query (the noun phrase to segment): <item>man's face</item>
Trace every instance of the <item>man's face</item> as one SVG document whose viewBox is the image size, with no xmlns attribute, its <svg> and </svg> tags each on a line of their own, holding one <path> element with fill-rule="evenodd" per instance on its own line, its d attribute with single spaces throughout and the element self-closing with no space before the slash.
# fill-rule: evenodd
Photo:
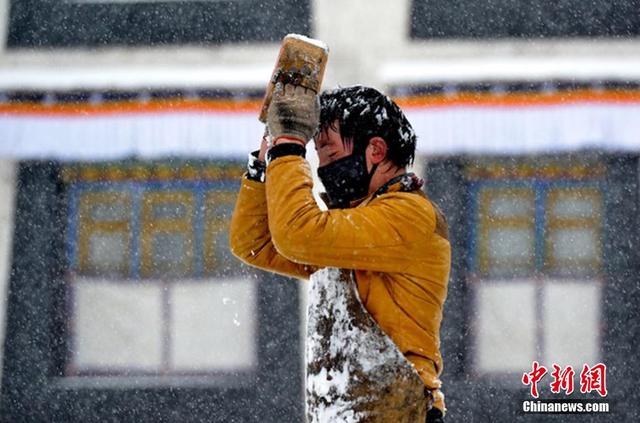
<svg viewBox="0 0 640 423">
<path fill-rule="evenodd" d="M 339 132 L 339 128 L 336 122 L 336 129 L 331 128 L 330 126 L 325 130 L 319 132 L 315 139 L 315 147 L 318 154 L 320 167 L 324 166 L 344 157 L 349 156 L 353 151 L 353 143 L 344 144 Z"/>
</svg>

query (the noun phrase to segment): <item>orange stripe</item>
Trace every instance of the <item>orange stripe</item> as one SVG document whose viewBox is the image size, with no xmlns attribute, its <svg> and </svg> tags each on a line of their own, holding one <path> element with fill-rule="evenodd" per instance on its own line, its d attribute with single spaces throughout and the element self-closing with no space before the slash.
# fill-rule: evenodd
<svg viewBox="0 0 640 423">
<path fill-rule="evenodd" d="M 133 101 L 110 102 L 94 104 L 88 103 L 64 103 L 48 105 L 40 103 L 10 103 L 0 104 L 0 114 L 52 116 L 99 115 L 152 113 L 191 112 L 211 112 L 224 113 L 259 112 L 263 100 L 230 100 L 226 99 L 212 100 L 166 99 L 168 100 L 152 100 L 147 102 Z"/>
<path fill-rule="evenodd" d="M 131 101 L 108 102 L 95 104 L 87 103 L 64 103 L 48 105 L 34 102 L 26 103 L 8 103 L 0 104 L 0 114 L 35 116 L 65 116 L 131 114 L 184 112 L 243 113 L 258 113 L 262 105 L 262 99 L 239 100 L 221 99 L 201 100 L 179 99 L 167 99 L 165 100 L 152 100 L 147 102 Z M 398 105 L 405 109 L 439 108 L 460 106 L 475 107 L 505 107 L 546 106 L 582 103 L 597 103 L 620 104 L 640 103 L 640 91 L 605 90 L 601 91 L 585 90 L 549 93 L 506 93 L 502 94 L 490 93 L 461 92 L 450 95 L 441 94 L 400 97 L 394 98 Z"/>
<path fill-rule="evenodd" d="M 506 93 L 502 94 L 490 93 L 461 92 L 450 95 L 439 94 L 402 97 L 395 100 L 400 107 L 407 109 L 461 106 L 484 107 L 508 107 L 560 105 L 580 103 L 640 103 L 640 91 L 631 91 L 609 90 L 603 91 L 583 90 L 546 93 L 537 92 L 533 93 Z"/>
</svg>

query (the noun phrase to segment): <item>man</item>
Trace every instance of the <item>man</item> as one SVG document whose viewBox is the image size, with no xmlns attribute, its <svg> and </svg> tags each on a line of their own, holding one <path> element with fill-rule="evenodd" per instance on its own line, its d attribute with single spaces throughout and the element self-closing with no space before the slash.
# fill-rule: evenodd
<svg viewBox="0 0 640 423">
<path fill-rule="evenodd" d="M 421 190 L 422 181 L 405 170 L 414 160 L 416 138 L 413 129 L 401 110 L 391 99 L 372 88 L 355 86 L 322 93 L 319 102 L 315 93 L 302 87 L 278 84 L 274 93 L 267 120 L 271 143 L 264 139 L 259 153 L 250 160 L 249 171 L 243 180 L 231 225 L 231 246 L 233 253 L 248 264 L 271 271 L 300 278 L 307 278 L 319 268 L 332 267 L 352 270 L 362 304 L 382 330 L 389 336 L 423 381 L 430 408 L 426 421 L 441 422 L 445 408 L 439 377 L 443 366 L 439 348 L 439 333 L 450 268 L 450 248 L 445 218 Z M 319 159 L 318 175 L 325 188 L 329 210 L 322 211 L 313 198 L 310 168 L 304 158 L 307 143 L 313 136 Z M 265 173 L 264 156 L 269 160 Z"/>
</svg>

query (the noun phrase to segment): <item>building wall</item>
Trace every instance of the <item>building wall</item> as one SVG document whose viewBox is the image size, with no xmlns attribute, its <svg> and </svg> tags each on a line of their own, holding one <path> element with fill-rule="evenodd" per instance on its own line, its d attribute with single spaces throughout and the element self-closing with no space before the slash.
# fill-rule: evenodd
<svg viewBox="0 0 640 423">
<path fill-rule="evenodd" d="M 356 84 L 368 84 L 384 88 L 389 84 L 401 82 L 406 76 L 389 74 L 385 70 L 390 65 L 402 63 L 411 65 L 420 62 L 436 66 L 466 59 L 481 63 L 491 59 L 513 61 L 529 58 L 543 65 L 558 59 L 569 60 L 573 59 L 596 58 L 602 61 L 640 58 L 640 41 L 627 39 L 551 39 L 537 40 L 515 39 L 474 41 L 444 40 L 421 41 L 410 39 L 410 16 L 411 0 L 391 2 L 358 0 L 345 3 L 338 0 L 312 0 L 312 35 L 326 42 L 331 50 L 325 86 Z M 175 69 L 224 65 L 237 70 L 257 65 L 271 66 L 278 49 L 277 43 L 233 44 L 200 47 L 188 46 L 50 50 L 7 49 L 5 45 L 9 6 L 9 0 L 0 0 L 0 72 L 18 68 L 47 70 L 53 73 L 78 68 L 91 70 L 128 67 L 147 69 L 151 72 L 161 69 Z M 0 81 L 1 85 L 21 85 L 19 77 L 17 81 Z M 450 76 L 443 71 L 440 79 L 445 80 Z"/>
<path fill-rule="evenodd" d="M 8 24 L 9 4 L 8 0 L 0 0 L 0 56 L 5 56 L 6 37 L 8 28 Z"/>
<path fill-rule="evenodd" d="M 0 199 L 3 199 L 0 203 L 0 363 L 3 356 L 6 312 L 6 304 L 9 274 L 11 263 L 11 249 L 13 230 L 13 224 L 15 185 L 15 166 L 13 162 L 9 160 L 0 160 Z M 0 377 L 2 371 L 0 367 Z"/>
<path fill-rule="evenodd" d="M 542 77 L 554 79 L 554 65 L 559 60 L 565 63 L 575 63 L 585 60 L 601 63 L 640 60 L 640 42 L 636 40 L 576 39 L 452 41 L 448 40 L 420 41 L 409 38 L 411 0 L 386 1 L 380 0 L 312 0 L 312 36 L 327 42 L 331 51 L 324 87 L 355 84 L 372 85 L 382 89 L 414 83 L 418 84 L 448 82 L 452 80 L 451 69 L 464 70 L 463 76 L 456 76 L 458 82 L 467 78 L 476 81 L 482 78 L 496 79 L 498 74 L 504 75 L 504 67 L 526 62 L 527 66 L 513 66 L 509 78 L 530 78 L 530 63 L 542 70 Z M 279 46 L 275 43 L 233 44 L 201 47 L 191 46 L 42 50 L 21 49 L 13 50 L 5 48 L 10 0 L 0 0 L 0 90 L 39 88 L 54 88 L 69 73 L 89 75 L 95 71 L 114 75 L 110 79 L 115 85 L 131 78 L 127 70 L 142 75 L 174 70 L 167 83 L 173 86 L 188 82 L 180 79 L 190 69 L 224 68 L 233 72 L 246 72 L 258 68 L 261 73 L 246 79 L 252 88 L 263 86 L 267 79 Z M 448 309 L 461 311 L 456 317 L 450 310 L 445 330 L 449 332 L 447 371 L 451 381 L 452 407 L 467 408 L 466 413 L 472 413 L 475 408 L 461 400 L 466 389 L 471 389 L 465 375 L 465 363 L 458 353 L 466 344 L 458 332 L 465 325 L 464 274 L 464 258 L 461 253 L 455 258 Z M 10 265 L 13 201 L 3 201 L 0 205 L 0 323 L 0 337 L 3 337 L 6 295 Z M 463 199 L 455 198 L 446 203 L 445 194 L 434 193 L 434 198 L 444 203 L 457 233 L 459 249 L 465 249 L 464 216 L 454 210 Z M 14 166 L 9 158 L 0 162 L 0 199 L 13 199 L 16 184 Z M 456 175 L 447 164 L 431 163 L 441 180 L 461 184 Z M 476 68 L 489 62 L 492 67 L 480 76 Z M 511 403 L 498 401 L 491 405 L 491 409 L 504 405 L 511 408 Z M 208 82 L 223 87 L 228 81 L 217 81 L 212 76 Z M 444 183 L 435 190 L 447 191 L 448 186 Z M 580 72 L 594 72 L 587 67 Z M 145 79 L 139 79 L 141 89 Z"/>
</svg>

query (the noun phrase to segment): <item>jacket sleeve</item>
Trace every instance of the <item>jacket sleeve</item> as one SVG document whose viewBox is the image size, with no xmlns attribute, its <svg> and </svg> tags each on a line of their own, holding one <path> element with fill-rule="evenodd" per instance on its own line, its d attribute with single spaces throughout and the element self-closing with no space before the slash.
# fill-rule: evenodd
<svg viewBox="0 0 640 423">
<path fill-rule="evenodd" d="M 317 205 L 312 194 L 312 181 L 308 163 L 302 157 L 287 156 L 272 160 L 267 169 L 266 195 L 271 238 L 278 252 L 291 261 L 322 267 L 328 266 L 352 269 L 386 272 L 410 272 L 426 260 L 433 259 L 435 263 L 440 258 L 424 255 L 424 249 L 435 229 L 435 212 L 429 202 L 420 195 L 399 192 L 384 194 L 363 207 L 322 211 Z"/>
<path fill-rule="evenodd" d="M 243 177 L 241 187 L 231 221 L 230 230 L 230 247 L 233 254 L 245 263 L 255 267 L 289 276 L 300 278 L 306 278 L 318 269 L 302 264 L 294 263 L 280 255 L 272 243 L 268 225 L 267 209 L 264 183 L 253 181 Z"/>
</svg>

